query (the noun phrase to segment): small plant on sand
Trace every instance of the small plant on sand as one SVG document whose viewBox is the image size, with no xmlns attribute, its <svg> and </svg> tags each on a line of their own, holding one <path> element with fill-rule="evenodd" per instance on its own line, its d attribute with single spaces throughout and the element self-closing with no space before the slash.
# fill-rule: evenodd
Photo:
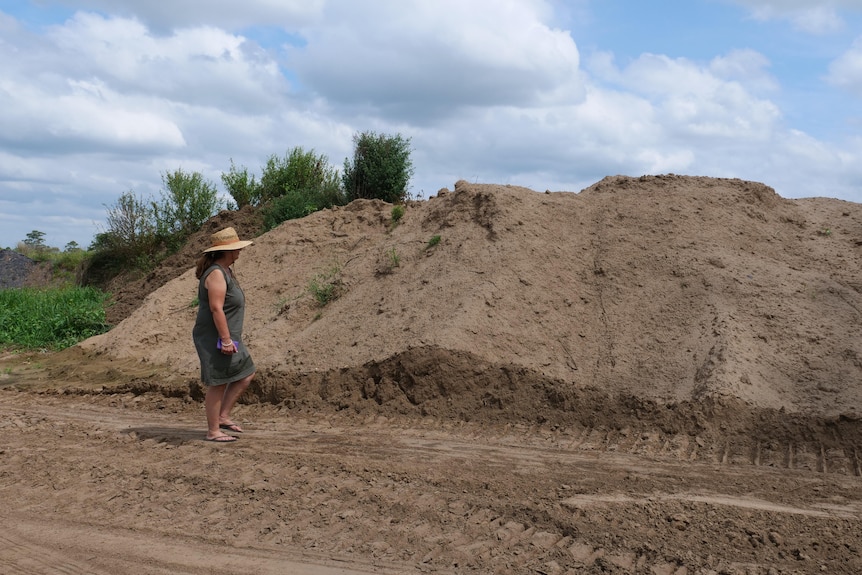
<svg viewBox="0 0 862 575">
<path fill-rule="evenodd" d="M 441 239 L 441 235 L 435 235 L 431 237 L 426 246 L 426 250 L 432 248 L 436 246 L 440 243 Z"/>
<path fill-rule="evenodd" d="M 335 300 L 343 294 L 344 285 L 340 276 L 341 269 L 340 265 L 336 264 L 327 271 L 315 276 L 309 283 L 308 290 L 317 303 L 320 308 Z"/>
<path fill-rule="evenodd" d="M 390 221 L 388 226 L 387 233 L 391 233 L 400 223 L 405 213 L 405 209 L 403 205 L 399 204 L 392 207 L 390 217 Z"/>
<path fill-rule="evenodd" d="M 388 261 L 391 268 L 399 267 L 400 263 L 400 256 L 398 255 L 395 247 L 391 247 L 387 252 Z"/>
</svg>

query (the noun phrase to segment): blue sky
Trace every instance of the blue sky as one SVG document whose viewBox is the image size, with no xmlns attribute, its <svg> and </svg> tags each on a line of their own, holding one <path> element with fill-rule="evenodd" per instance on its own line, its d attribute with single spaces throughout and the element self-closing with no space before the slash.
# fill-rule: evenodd
<svg viewBox="0 0 862 575">
<path fill-rule="evenodd" d="M 45 231 L 47 244 L 63 248 L 70 240 L 86 247 L 105 226 L 106 207 L 127 191 L 156 199 L 161 195 L 163 173 L 180 169 L 199 172 L 218 187 L 232 160 L 256 174 L 269 156 L 298 146 L 324 154 L 339 168 L 352 152 L 352 135 L 369 130 L 411 138 L 415 171 L 410 193 L 425 198 L 461 180 L 526 186 L 538 191 L 578 191 L 608 175 L 681 174 L 762 181 L 787 198 L 824 196 L 862 203 L 862 0 L 672 0 L 660 3 L 613 0 L 189 0 L 64 0 L 0 1 L 0 247 L 12 247 L 32 230 Z"/>
</svg>

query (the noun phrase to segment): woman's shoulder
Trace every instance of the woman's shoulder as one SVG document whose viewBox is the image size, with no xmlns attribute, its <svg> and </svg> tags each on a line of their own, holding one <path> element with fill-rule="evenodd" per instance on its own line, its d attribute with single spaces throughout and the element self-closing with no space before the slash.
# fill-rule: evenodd
<svg viewBox="0 0 862 575">
<path fill-rule="evenodd" d="M 213 264 L 204 271 L 201 276 L 200 281 L 205 282 L 211 273 L 217 270 L 221 271 L 226 283 L 230 284 L 230 273 L 221 266 L 217 264 Z"/>
</svg>

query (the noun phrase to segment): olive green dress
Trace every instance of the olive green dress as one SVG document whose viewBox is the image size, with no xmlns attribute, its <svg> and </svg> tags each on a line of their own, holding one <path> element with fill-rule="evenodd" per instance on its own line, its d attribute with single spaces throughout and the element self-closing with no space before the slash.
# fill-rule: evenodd
<svg viewBox="0 0 862 575">
<path fill-rule="evenodd" d="M 244 294 L 232 273 L 218 265 L 213 265 L 205 271 L 200 279 L 198 292 L 199 306 L 196 322 L 193 331 L 193 339 L 201 363 L 201 379 L 204 384 L 211 386 L 217 386 L 237 381 L 255 373 L 256 368 L 242 338 L 245 302 Z M 209 305 L 208 294 L 205 283 L 209 274 L 217 271 L 223 273 L 227 284 L 227 289 L 223 309 L 225 313 L 231 337 L 237 344 L 238 351 L 233 354 L 223 354 L 217 347 L 219 337 Z"/>
</svg>

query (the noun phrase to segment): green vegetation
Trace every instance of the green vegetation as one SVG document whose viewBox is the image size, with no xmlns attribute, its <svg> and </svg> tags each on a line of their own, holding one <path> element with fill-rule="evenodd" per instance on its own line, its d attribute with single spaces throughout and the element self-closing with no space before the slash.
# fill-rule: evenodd
<svg viewBox="0 0 862 575">
<path fill-rule="evenodd" d="M 49 248 L 44 241 L 45 233 L 38 230 L 33 230 L 27 234 L 25 240 L 23 240 L 24 247 L 34 251 L 41 251 Z"/>
<path fill-rule="evenodd" d="M 205 179 L 201 173 L 178 169 L 162 174 L 163 188 L 159 199 L 141 196 L 132 190 L 122 193 L 114 204 L 106 206 L 106 226 L 94 239 L 88 250 L 81 249 L 76 242 L 69 242 L 63 251 L 46 245 L 44 231 L 32 230 L 16 248 L 18 252 L 38 262 L 50 262 L 53 271 L 52 285 L 63 286 L 46 289 L 0 289 L 0 345 L 60 349 L 107 330 L 105 307 L 109 295 L 92 287 L 74 287 L 79 285 L 104 286 L 120 274 L 142 275 L 152 270 L 166 257 L 178 251 L 192 234 L 196 232 L 224 206 L 215 185 Z M 282 157 L 273 154 L 266 160 L 259 178 L 231 162 L 229 171 L 220 177 L 237 208 L 248 206 L 260 209 L 266 231 L 287 220 L 301 217 L 360 198 L 381 200 L 395 204 L 391 211 L 392 226 L 397 225 L 404 215 L 409 181 L 413 174 L 409 139 L 370 132 L 354 134 L 354 159 L 345 159 L 343 175 L 331 165 L 326 156 L 295 146 Z M 341 296 L 344 290 L 339 264 L 310 280 L 308 290 L 321 308 Z M 386 255 L 389 269 L 400 266 L 400 257 L 393 247 Z"/>
<path fill-rule="evenodd" d="M 39 348 L 62 349 L 89 337 L 107 331 L 104 306 L 108 295 L 96 289 L 77 287 L 82 267 L 92 254 L 79 248 L 76 242 L 69 242 L 63 251 L 45 244 L 45 232 L 34 230 L 15 248 L 17 252 L 43 265 L 48 264 L 45 280 L 50 287 L 34 288 L 16 288 L 0 290 L 0 346 L 11 346 L 24 349 L 35 349 Z"/>
<path fill-rule="evenodd" d="M 231 158 L 231 166 L 228 173 L 222 173 L 221 178 L 225 187 L 236 203 L 236 208 L 239 209 L 249 205 L 256 206 L 260 204 L 260 197 L 261 189 L 253 174 L 250 175 L 246 167 L 237 168 Z"/>
<path fill-rule="evenodd" d="M 387 252 L 388 265 L 389 271 L 400 266 L 400 257 L 397 252 L 395 247 L 391 247 Z"/>
<path fill-rule="evenodd" d="M 358 198 L 380 199 L 398 205 L 407 199 L 407 186 L 413 173 L 409 139 L 370 132 L 354 134 L 354 161 L 345 160 L 345 171 L 340 175 L 325 155 L 296 146 L 283 156 L 271 155 L 262 167 L 259 178 L 231 160 L 229 171 L 221 175 L 222 182 L 235 204 L 226 207 L 239 209 L 248 206 L 260 209 L 265 231 L 271 230 L 287 220 L 304 217 L 316 211 L 343 204 Z M 130 190 L 120 196 L 115 204 L 107 206 L 107 228 L 96 236 L 86 260 L 88 284 L 105 285 L 109 279 L 121 273 L 147 274 L 166 257 L 178 251 L 191 234 L 195 232 L 222 207 L 216 187 L 199 173 L 177 170 L 162 174 L 163 190 L 159 201 L 143 197 Z M 403 205 L 393 207 L 392 218 L 394 225 L 404 214 Z M 36 231 L 28 241 L 35 246 L 42 245 L 44 234 Z"/>
<path fill-rule="evenodd" d="M 293 192 L 304 192 L 311 195 L 320 196 L 324 203 L 331 205 L 342 200 L 338 183 L 339 179 L 337 170 L 329 164 L 328 158 L 324 155 L 318 155 L 312 150 L 308 152 L 297 146 L 290 150 L 283 158 L 273 155 L 266 161 L 260 181 L 260 196 L 262 204 Z"/>
<path fill-rule="evenodd" d="M 429 240 L 426 246 L 426 250 L 434 247 L 439 244 L 441 240 L 441 236 L 439 235 L 433 235 Z"/>
<path fill-rule="evenodd" d="M 114 205 L 106 206 L 107 214 L 107 230 L 98 234 L 90 247 L 93 253 L 88 264 L 88 275 L 99 283 L 124 271 L 146 272 L 154 266 L 158 258 L 159 246 L 155 216 L 151 202 L 131 191 L 122 194 Z"/>
<path fill-rule="evenodd" d="M 223 206 L 218 197 L 218 191 L 213 183 L 205 180 L 199 172 L 187 173 L 180 169 L 162 175 L 163 186 L 161 202 L 153 204 L 153 218 L 159 241 L 166 247 L 169 254 L 177 251 L 188 237 L 195 232 Z"/>
<path fill-rule="evenodd" d="M 344 285 L 340 276 L 341 269 L 340 265 L 336 264 L 331 269 L 316 276 L 309 283 L 308 290 L 317 303 L 320 308 L 335 300 L 343 294 Z"/>
<path fill-rule="evenodd" d="M 413 173 L 409 139 L 404 139 L 400 135 L 389 136 L 368 131 L 354 135 L 354 156 L 352 161 L 345 159 L 342 179 L 345 192 L 349 201 L 360 198 L 379 199 L 395 204 L 403 203 L 408 198 L 408 185 Z"/>
<path fill-rule="evenodd" d="M 341 189 L 338 171 L 330 165 L 327 156 L 295 147 L 282 157 L 271 155 L 266 161 L 259 181 L 244 167 L 239 168 L 231 162 L 231 170 L 222 176 L 222 180 L 238 207 L 249 205 L 261 208 L 266 232 L 276 227 L 286 220 L 304 217 L 316 211 L 345 203 L 345 197 Z"/>
<path fill-rule="evenodd" d="M 166 257 L 178 251 L 191 234 L 195 232 L 222 207 L 215 185 L 205 180 L 198 172 L 189 173 L 177 168 L 174 172 L 166 172 L 162 177 L 164 188 L 159 202 L 138 195 L 131 191 L 123 193 L 115 204 L 107 207 L 107 229 L 97 235 L 91 247 L 93 253 L 87 264 L 87 274 L 91 283 L 102 284 L 119 273 L 132 271 L 143 274 L 151 270 Z"/>
<path fill-rule="evenodd" d="M 0 345 L 9 345 L 27 348 L 38 348 L 61 349 L 75 344 L 87 338 L 107 331 L 109 327 L 106 323 L 104 305 L 106 294 L 93 288 L 67 287 L 47 289 L 16 289 L 0 290 Z"/>
<path fill-rule="evenodd" d="M 90 253 L 79 248 L 76 242 L 69 242 L 62 253 L 58 248 L 49 246 L 44 243 L 44 232 L 33 230 L 27 234 L 27 238 L 18 244 L 16 251 L 36 262 L 46 262 L 51 265 L 51 281 L 52 285 L 74 286 L 80 270 L 83 264 L 90 255 Z"/>
</svg>

